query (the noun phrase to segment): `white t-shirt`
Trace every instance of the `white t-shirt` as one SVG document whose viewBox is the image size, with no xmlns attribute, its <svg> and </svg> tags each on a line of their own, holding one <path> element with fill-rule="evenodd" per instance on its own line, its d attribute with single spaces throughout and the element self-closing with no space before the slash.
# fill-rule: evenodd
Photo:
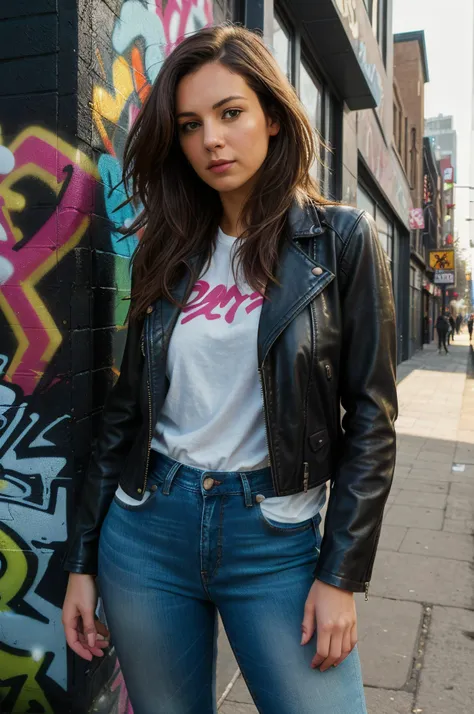
<svg viewBox="0 0 474 714">
<path fill-rule="evenodd" d="M 262 468 L 269 464 L 262 395 L 257 360 L 257 336 L 263 297 L 249 287 L 241 274 L 235 283 L 232 267 L 232 260 L 238 239 L 225 234 L 219 229 L 216 249 L 208 270 L 196 283 L 187 304 L 180 314 L 171 337 L 167 359 L 168 392 L 155 429 L 151 448 L 186 465 L 210 471 L 247 471 Z M 260 504 L 263 514 L 274 520 L 284 522 L 299 522 L 315 515 L 325 503 L 325 485 L 295 495 L 267 498 Z M 117 492 L 118 497 L 130 504 L 138 504 L 119 488 Z"/>
</svg>

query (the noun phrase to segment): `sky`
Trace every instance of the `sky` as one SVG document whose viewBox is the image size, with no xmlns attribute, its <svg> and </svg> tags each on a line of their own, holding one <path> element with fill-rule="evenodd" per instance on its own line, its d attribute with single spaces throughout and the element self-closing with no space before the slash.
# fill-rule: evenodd
<svg viewBox="0 0 474 714">
<path fill-rule="evenodd" d="M 457 163 L 456 178 L 459 185 L 474 185 L 474 164 L 470 176 L 471 134 L 471 108 L 473 92 L 473 68 L 474 0 L 398 0 L 393 0 L 393 33 L 424 30 L 427 49 L 428 69 L 430 80 L 425 86 L 425 117 L 435 116 L 441 113 L 454 116 L 454 127 L 457 132 Z M 463 245 L 468 246 L 470 237 L 474 241 L 474 222 L 465 222 L 467 217 L 474 217 L 474 191 L 458 188 L 456 196 L 455 230 L 457 229 Z"/>
</svg>

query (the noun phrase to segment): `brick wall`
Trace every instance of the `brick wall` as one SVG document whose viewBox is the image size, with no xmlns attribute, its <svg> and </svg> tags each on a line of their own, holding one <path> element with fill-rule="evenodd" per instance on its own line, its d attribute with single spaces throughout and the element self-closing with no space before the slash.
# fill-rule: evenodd
<svg viewBox="0 0 474 714">
<path fill-rule="evenodd" d="M 60 562 L 103 401 L 117 374 L 124 342 L 124 323 L 129 289 L 129 260 L 137 239 L 120 240 L 116 229 L 134 217 L 130 208 L 113 214 L 122 197 L 111 189 L 120 175 L 125 136 L 172 40 L 211 22 L 217 22 L 230 15 L 230 1 L 157 0 L 153 13 L 140 0 L 17 0 L 0 4 L 0 579 L 0 708 L 3 713 L 37 712 L 65 714 L 73 709 L 85 712 L 85 701 L 102 692 L 102 714 L 131 714 L 117 662 L 111 656 L 103 670 L 83 681 L 83 666 L 67 654 L 60 620 L 65 581 Z"/>
<path fill-rule="evenodd" d="M 394 72 L 408 120 L 408 161 L 407 172 L 410 183 L 412 178 L 410 171 L 410 151 L 413 147 L 412 134 L 412 129 L 416 129 L 416 161 L 417 167 L 416 174 L 417 182 L 411 186 L 412 200 L 415 207 L 422 207 L 423 157 L 424 113 L 424 80 L 422 60 L 419 43 L 416 41 L 396 42 L 394 46 Z"/>
</svg>

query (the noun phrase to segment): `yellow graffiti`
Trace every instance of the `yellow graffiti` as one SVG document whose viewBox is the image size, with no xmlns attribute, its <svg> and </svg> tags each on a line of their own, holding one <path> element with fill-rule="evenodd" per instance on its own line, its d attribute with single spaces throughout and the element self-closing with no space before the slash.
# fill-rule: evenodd
<svg viewBox="0 0 474 714">
<path fill-rule="evenodd" d="M 98 130 L 105 145 L 110 143 L 102 118 L 103 117 L 115 123 L 119 120 L 122 111 L 128 99 L 134 90 L 134 88 L 131 70 L 123 56 L 119 56 L 114 62 L 112 68 L 112 79 L 115 90 L 115 96 L 111 95 L 104 87 L 96 86 L 93 88 L 92 105 L 94 120 Z"/>
<path fill-rule="evenodd" d="M 27 576 L 28 568 L 28 564 L 24 553 L 9 535 L 0 529 L 0 552 L 3 556 L 6 564 L 6 568 L 0 580 L 0 612 L 11 612 L 9 604 L 18 593 Z"/>
<path fill-rule="evenodd" d="M 45 714 L 54 714 L 52 709 L 37 679 L 38 675 L 45 663 L 45 653 L 40 653 L 35 657 L 21 655 L 8 652 L 0 649 L 0 702 L 9 694 L 4 682 L 18 678 L 22 679 L 21 691 L 15 703 L 15 714 L 26 714 L 31 711 L 30 701 L 34 699 L 42 706 Z M 25 554 L 9 535 L 0 529 L 0 552 L 4 559 L 6 566 L 0 580 L 0 612 L 12 612 L 9 604 L 19 592 L 27 577 L 28 571 L 28 564 Z"/>
<path fill-rule="evenodd" d="M 0 704 L 6 697 L 11 687 L 2 686 L 2 681 L 5 682 L 16 678 L 23 680 L 21 684 L 21 690 L 15 702 L 14 714 L 27 714 L 32 711 L 30 704 L 31 699 L 41 705 L 44 714 L 54 714 L 53 710 L 38 682 L 37 678 L 39 673 L 44 666 L 45 656 L 43 655 L 36 661 L 32 657 L 12 654 L 0 650 Z"/>
</svg>

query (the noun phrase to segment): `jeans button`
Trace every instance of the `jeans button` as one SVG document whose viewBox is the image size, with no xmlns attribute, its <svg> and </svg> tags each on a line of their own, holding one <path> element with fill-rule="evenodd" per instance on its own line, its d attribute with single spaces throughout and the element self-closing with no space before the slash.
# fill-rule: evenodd
<svg viewBox="0 0 474 714">
<path fill-rule="evenodd" d="M 265 496 L 261 495 L 262 494 L 257 494 L 256 497 L 256 502 L 259 503 L 260 503 L 265 500 Z"/>
<path fill-rule="evenodd" d="M 211 489 L 213 487 L 214 483 L 214 479 L 209 477 L 207 478 L 205 478 L 203 482 L 203 488 L 207 491 Z"/>
<path fill-rule="evenodd" d="M 150 487 L 151 492 L 155 492 L 158 488 L 159 487 L 155 484 L 151 486 L 151 489 Z"/>
</svg>

